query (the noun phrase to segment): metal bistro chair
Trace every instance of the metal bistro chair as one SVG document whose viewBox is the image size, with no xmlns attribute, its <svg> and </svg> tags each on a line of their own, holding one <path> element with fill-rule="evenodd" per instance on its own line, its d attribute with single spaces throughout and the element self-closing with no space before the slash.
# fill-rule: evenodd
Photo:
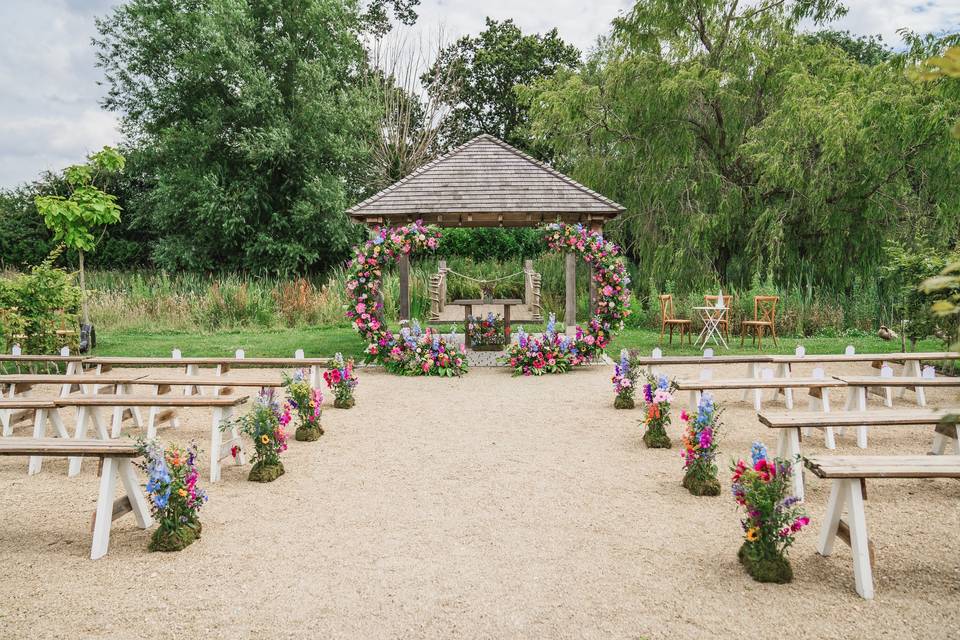
<svg viewBox="0 0 960 640">
<path fill-rule="evenodd" d="M 765 330 L 769 329 L 775 345 L 778 345 L 775 326 L 776 320 L 776 309 L 779 300 L 779 296 L 754 296 L 754 319 L 741 321 L 741 346 L 743 346 L 747 332 L 752 330 L 752 342 L 762 351 L 762 338 Z"/>
<path fill-rule="evenodd" d="M 670 294 L 659 295 L 661 318 L 661 328 L 660 341 L 662 344 L 662 339 L 666 328 L 669 327 L 669 341 L 672 346 L 673 326 L 678 326 L 680 330 L 680 344 L 682 345 L 684 333 L 687 335 L 688 343 L 692 345 L 691 326 L 691 320 L 676 318 L 672 295 Z"/>
</svg>

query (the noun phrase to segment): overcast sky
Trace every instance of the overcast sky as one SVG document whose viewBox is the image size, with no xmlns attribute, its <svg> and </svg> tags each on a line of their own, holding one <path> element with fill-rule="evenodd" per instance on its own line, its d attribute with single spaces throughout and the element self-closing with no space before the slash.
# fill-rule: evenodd
<svg viewBox="0 0 960 640">
<path fill-rule="evenodd" d="M 35 178 L 43 169 L 57 170 L 83 159 L 88 152 L 118 141 L 115 115 L 101 111 L 98 104 L 104 89 L 96 84 L 99 76 L 89 38 L 94 34 L 94 17 L 105 13 L 120 0 L 0 0 L 0 20 L 5 36 L 0 42 L 0 187 L 9 187 Z M 556 26 L 564 39 L 586 50 L 597 36 L 605 32 L 612 18 L 632 4 L 631 0 L 421 0 L 419 28 L 433 34 L 442 26 L 447 39 L 482 30 L 485 15 L 498 19 L 513 18 L 526 32 L 541 32 Z M 900 43 L 895 31 L 903 26 L 921 32 L 956 30 L 960 24 L 960 3 L 955 0 L 846 0 L 851 13 L 834 26 L 860 34 L 881 34 L 887 43 L 895 46 Z"/>
</svg>

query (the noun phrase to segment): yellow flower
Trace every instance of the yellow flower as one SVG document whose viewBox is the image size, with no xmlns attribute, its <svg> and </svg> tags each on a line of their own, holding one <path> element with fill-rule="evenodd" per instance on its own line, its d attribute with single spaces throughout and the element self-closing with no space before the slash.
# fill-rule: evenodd
<svg viewBox="0 0 960 640">
<path fill-rule="evenodd" d="M 188 493 L 185 489 L 182 488 L 178 490 L 178 495 L 179 493 L 180 497 L 187 497 Z"/>
<path fill-rule="evenodd" d="M 758 529 L 754 527 L 747 530 L 745 537 L 748 541 L 753 542 L 758 539 Z"/>
<path fill-rule="evenodd" d="M 261 442 L 264 444 L 268 444 L 269 442 L 269 436 L 265 434 L 261 436 Z"/>
</svg>

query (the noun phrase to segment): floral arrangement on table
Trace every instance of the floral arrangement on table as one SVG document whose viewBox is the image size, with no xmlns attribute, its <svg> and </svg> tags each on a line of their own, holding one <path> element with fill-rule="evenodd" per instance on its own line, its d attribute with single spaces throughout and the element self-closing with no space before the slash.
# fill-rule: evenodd
<svg viewBox="0 0 960 640">
<path fill-rule="evenodd" d="M 279 455 L 286 450 L 288 437 L 286 428 L 292 419 L 289 403 L 282 409 L 271 387 L 260 392 L 257 397 L 250 412 L 236 419 L 235 423 L 240 433 L 246 435 L 252 440 L 254 451 L 252 458 L 253 466 L 248 477 L 249 481 L 269 482 L 286 473 Z M 235 445 L 231 452 L 235 459 L 239 455 L 240 447 Z M 221 431 L 230 428 L 231 422 L 224 422 L 221 426 Z"/>
<path fill-rule="evenodd" d="M 611 379 L 616 394 L 613 406 L 617 409 L 633 409 L 635 406 L 634 395 L 636 386 L 637 372 L 630 364 L 628 352 L 624 348 L 621 352 L 620 362 L 615 365 L 614 375 Z"/>
<path fill-rule="evenodd" d="M 797 533 L 810 522 L 795 496 L 788 495 L 794 470 L 792 461 L 777 458 L 769 459 L 763 443 L 753 443 L 750 465 L 741 459 L 731 467 L 732 475 L 732 492 L 737 504 L 745 510 L 747 516 L 740 521 L 744 532 L 744 541 L 738 552 L 738 557 L 750 575 L 759 582 L 788 583 L 794 575 L 786 554 Z"/>
<path fill-rule="evenodd" d="M 422 329 L 417 321 L 413 321 L 411 326 L 402 328 L 398 336 L 399 342 L 392 347 L 383 363 L 386 369 L 393 373 L 412 376 L 423 375 L 450 377 L 462 376 L 468 369 L 464 343 L 458 341 L 454 330 L 446 337 L 433 328 Z"/>
<path fill-rule="evenodd" d="M 288 395 L 288 399 L 284 409 L 284 414 L 288 414 L 292 408 L 297 413 L 298 423 L 294 436 L 297 441 L 316 441 L 324 432 L 320 422 L 324 397 L 321 389 L 312 387 L 309 381 L 309 370 L 297 370 L 292 377 L 284 375 L 284 386 Z"/>
<path fill-rule="evenodd" d="M 555 315 L 551 313 L 542 338 L 532 338 L 520 327 L 517 332 L 517 342 L 509 345 L 500 361 L 512 367 L 514 376 L 542 375 L 546 373 L 562 373 L 582 363 L 586 358 L 583 354 L 584 345 L 582 332 L 575 339 L 557 332 Z"/>
<path fill-rule="evenodd" d="M 593 268 L 593 278 L 597 291 L 596 307 L 586 328 L 577 327 L 574 339 L 566 344 L 567 352 L 575 348 L 576 356 L 560 364 L 548 366 L 536 358 L 516 358 L 515 373 L 525 375 L 540 375 L 544 373 L 561 373 L 586 362 L 600 354 L 607 347 L 614 332 L 622 328 L 624 320 L 630 312 L 629 276 L 616 244 L 604 239 L 601 233 L 589 230 L 581 224 L 572 225 L 554 222 L 543 227 L 544 237 L 549 249 L 556 252 L 573 253 Z M 525 348 L 516 352 L 519 357 L 524 350 L 528 353 L 556 353 L 562 346 L 555 333 L 545 332 L 543 338 L 529 338 Z"/>
<path fill-rule="evenodd" d="M 475 350 L 501 350 L 506 341 L 504 321 L 502 315 L 490 313 L 485 317 L 477 318 L 470 316 L 467 321 L 467 332 L 470 338 L 470 347 Z"/>
<path fill-rule="evenodd" d="M 355 399 L 353 393 L 354 388 L 359 384 L 354 369 L 354 362 L 352 358 L 345 360 L 341 352 L 336 352 L 333 362 L 333 366 L 323 373 L 323 377 L 329 389 L 333 391 L 335 397 L 334 402 L 334 407 L 344 409 L 352 408 L 355 404 Z"/>
<path fill-rule="evenodd" d="M 685 473 L 682 483 L 693 495 L 704 496 L 715 496 L 720 494 L 720 484 L 717 476 L 718 470 L 715 461 L 718 447 L 719 413 L 711 395 L 705 391 L 701 396 L 696 415 L 691 417 L 685 411 L 681 411 L 680 418 L 685 424 L 685 431 L 682 440 L 681 456 L 683 460 Z"/>
<path fill-rule="evenodd" d="M 670 413 L 675 387 L 664 374 L 657 377 L 650 375 L 643 387 L 644 397 L 646 405 L 646 415 L 643 421 L 645 428 L 643 438 L 645 445 L 649 448 L 670 448 L 672 444 L 666 430 L 671 421 Z"/>
<path fill-rule="evenodd" d="M 198 487 L 199 475 L 196 465 L 198 446 L 192 442 L 187 446 L 171 445 L 167 449 L 156 440 L 147 441 L 139 439 L 136 447 L 145 460 L 137 465 L 147 473 L 146 491 L 151 503 L 151 514 L 159 526 L 153 533 L 148 547 L 150 551 L 179 551 L 199 539 L 202 529 L 198 514 L 199 510 L 208 499 L 204 490 Z"/>
</svg>

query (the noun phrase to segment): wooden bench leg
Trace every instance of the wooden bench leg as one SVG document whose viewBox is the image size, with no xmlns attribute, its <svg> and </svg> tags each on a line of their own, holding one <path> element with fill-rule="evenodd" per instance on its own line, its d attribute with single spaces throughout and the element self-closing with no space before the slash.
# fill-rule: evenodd
<svg viewBox="0 0 960 640">
<path fill-rule="evenodd" d="M 230 455 L 230 447 L 240 444 L 240 435 L 235 425 L 231 425 L 230 438 L 224 443 L 223 434 L 220 427 L 222 423 L 231 419 L 232 415 L 232 407 L 214 407 L 211 429 L 210 465 L 210 479 L 211 483 L 219 481 L 221 476 L 221 461 Z M 236 465 L 245 465 L 245 456 L 241 450 L 235 460 Z"/>
<path fill-rule="evenodd" d="M 75 433 L 74 437 L 79 440 L 86 438 L 88 417 L 88 407 L 84 406 L 77 407 Z M 78 456 L 74 456 L 69 459 L 68 476 L 73 477 L 79 475 L 81 468 L 82 458 Z"/>
<path fill-rule="evenodd" d="M 831 556 L 837 536 L 843 512 L 848 498 L 848 491 L 844 485 L 846 481 L 834 479 L 831 485 L 831 492 L 828 501 L 826 513 L 817 546 L 817 552 L 823 556 Z"/>
<path fill-rule="evenodd" d="M 695 415 L 698 409 L 700 397 L 700 391 L 695 390 L 691 390 L 689 394 L 690 414 Z"/>
<path fill-rule="evenodd" d="M 117 475 L 117 459 L 112 457 L 104 457 L 97 504 L 91 552 L 91 559 L 95 560 L 101 558 L 107 553 L 113 514 L 113 504 Z"/>
<path fill-rule="evenodd" d="M 856 591 L 865 599 L 873 599 L 874 592 L 869 543 L 865 518 L 864 501 L 861 484 L 859 479 L 844 480 L 848 494 L 848 500 L 850 543 L 853 555 Z"/>
<path fill-rule="evenodd" d="M 5 437 L 12 435 L 13 411 L 11 410 L 0 410 L 0 425 L 2 425 L 2 435 Z M 7 399 L 14 399 L 15 395 L 15 385 L 10 383 Z M 0 399 L 4 399 L 4 394 L 0 391 Z"/>
<path fill-rule="evenodd" d="M 67 439 L 70 437 L 57 409 L 37 409 L 35 416 L 33 438 L 42 438 L 46 437 L 46 422 L 49 421 L 54 427 L 59 437 Z M 42 467 L 42 456 L 31 456 L 28 465 L 28 475 L 34 475 L 40 472 Z"/>
</svg>

